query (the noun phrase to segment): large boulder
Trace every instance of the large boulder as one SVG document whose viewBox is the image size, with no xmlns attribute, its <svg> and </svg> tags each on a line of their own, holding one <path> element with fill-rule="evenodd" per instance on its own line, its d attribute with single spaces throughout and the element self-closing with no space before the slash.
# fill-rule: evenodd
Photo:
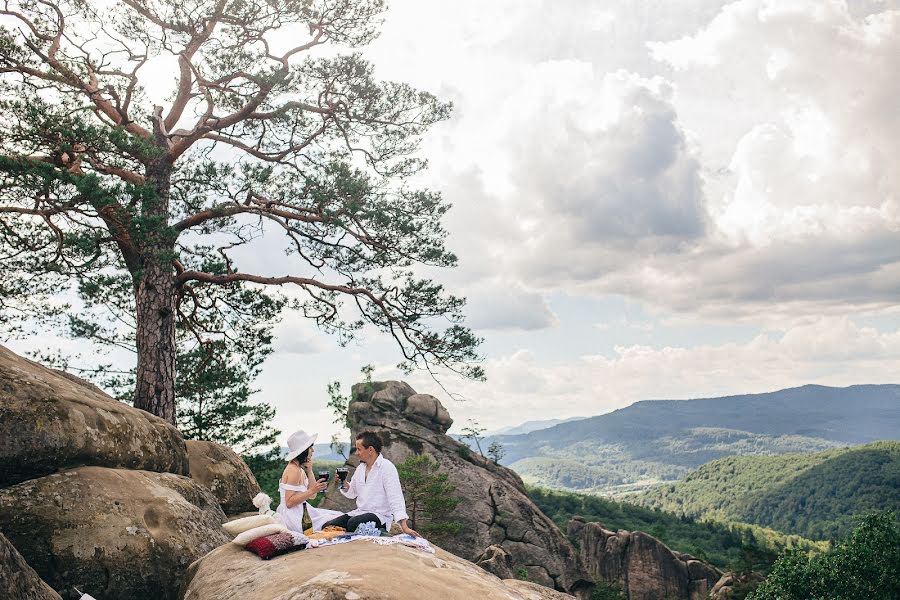
<svg viewBox="0 0 900 600">
<path fill-rule="evenodd" d="M 60 596 L 42 580 L 36 572 L 26 563 L 24 559 L 2 533 L 0 533 L 0 598 L 12 600 L 60 600 Z"/>
<path fill-rule="evenodd" d="M 608 531 L 599 523 L 575 519 L 569 522 L 568 535 L 577 542 L 581 559 L 595 579 L 621 584 L 630 600 L 656 600 L 660 598 L 671 600 L 705 600 L 722 575 L 718 569 L 688 555 L 672 551 L 659 540 L 642 532 Z"/>
<path fill-rule="evenodd" d="M 189 461 L 191 478 L 212 491 L 226 515 L 232 515 L 255 510 L 252 500 L 261 490 L 253 474 L 245 462 L 232 450 L 226 446 L 214 442 L 189 440 L 186 443 Z"/>
<path fill-rule="evenodd" d="M 184 440 L 177 429 L 160 418 L 117 401 L 90 384 L 70 375 L 47 368 L 17 355 L 0 345 L 0 488 L 68 468 L 87 465 L 130 468 L 187 475 L 188 461 Z"/>
<path fill-rule="evenodd" d="M 571 597 L 549 589 L 524 583 L 503 581 L 471 563 L 439 549 L 434 555 L 398 544 L 383 546 L 367 541 L 357 541 L 343 544 L 299 551 L 263 561 L 245 549 L 229 544 L 217 549 L 190 566 L 182 600 L 314 600 L 407 599 L 436 598 L 446 600 L 563 600 Z"/>
<path fill-rule="evenodd" d="M 100 600 L 174 600 L 189 564 L 229 539 L 220 527 L 226 518 L 212 492 L 191 479 L 173 474 L 97 467 L 81 467 L 16 484 L 0 491 L 0 528 L 38 574 L 65 598 L 75 598 L 72 588 L 76 586 Z"/>
<path fill-rule="evenodd" d="M 353 385 L 348 413 L 353 439 L 362 430 L 378 432 L 384 442 L 383 455 L 399 466 L 408 456 L 425 454 L 438 462 L 456 488 L 456 494 L 464 500 L 449 517 L 462 525 L 462 531 L 439 541 L 447 551 L 474 562 L 478 561 L 488 569 L 496 568 L 499 576 L 508 576 L 510 571 L 527 576 L 527 580 L 564 592 L 582 594 L 594 584 L 581 564 L 573 547 L 556 525 L 530 500 L 520 477 L 514 472 L 483 457 L 445 434 L 453 420 L 438 399 L 424 394 L 418 394 L 406 383 L 389 381 Z M 322 506 L 344 511 L 355 506 L 337 492 L 333 481 Z M 352 453 L 347 464 L 354 469 L 360 462 Z M 502 548 L 509 558 L 501 557 L 496 549 L 487 550 L 492 545 Z"/>
</svg>

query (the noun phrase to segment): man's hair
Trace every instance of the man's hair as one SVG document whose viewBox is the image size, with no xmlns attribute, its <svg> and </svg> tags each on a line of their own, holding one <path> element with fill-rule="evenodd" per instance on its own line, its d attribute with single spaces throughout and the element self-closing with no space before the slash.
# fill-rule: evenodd
<svg viewBox="0 0 900 600">
<path fill-rule="evenodd" d="M 381 454 L 382 446 L 382 440 L 378 434 L 371 431 L 362 431 L 356 437 L 356 439 L 361 441 L 364 447 L 373 447 L 377 453 Z"/>
</svg>

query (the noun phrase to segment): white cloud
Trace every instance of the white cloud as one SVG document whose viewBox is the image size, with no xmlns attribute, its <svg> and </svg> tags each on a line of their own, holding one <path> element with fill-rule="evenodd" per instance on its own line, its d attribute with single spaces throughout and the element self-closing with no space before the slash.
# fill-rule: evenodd
<svg viewBox="0 0 900 600">
<path fill-rule="evenodd" d="M 319 331 L 311 321 L 302 317 L 300 313 L 290 311 L 285 313 L 283 321 L 277 325 L 274 331 L 275 335 L 274 352 L 292 355 L 314 354 L 327 351 L 335 346 L 334 339 Z"/>
<path fill-rule="evenodd" d="M 464 290 L 467 300 L 467 324 L 474 329 L 480 331 L 518 330 L 523 331 L 542 329 L 556 325 L 558 320 L 542 294 L 529 291 L 516 282 L 499 278 L 481 283 L 476 287 Z"/>
</svg>

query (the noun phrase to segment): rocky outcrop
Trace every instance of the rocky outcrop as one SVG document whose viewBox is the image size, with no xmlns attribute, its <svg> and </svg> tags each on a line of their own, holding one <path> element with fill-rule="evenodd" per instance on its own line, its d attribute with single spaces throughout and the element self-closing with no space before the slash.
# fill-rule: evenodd
<svg viewBox="0 0 900 600">
<path fill-rule="evenodd" d="M 31 480 L 0 490 L 0 528 L 38 574 L 65 598 L 74 598 L 73 585 L 101 600 L 174 600 L 185 572 L 190 563 L 229 539 L 221 529 L 225 516 L 211 492 L 189 478 L 173 474 L 97 467 L 82 467 Z"/>
<path fill-rule="evenodd" d="M 398 465 L 411 455 L 426 454 L 439 463 L 463 501 L 450 517 L 463 525 L 460 533 L 439 541 L 447 551 L 469 560 L 478 562 L 491 570 L 496 565 L 501 576 L 508 576 L 509 569 L 527 576 L 529 581 L 570 593 L 581 593 L 592 587 L 592 580 L 581 564 L 572 545 L 550 519 L 546 517 L 528 497 L 522 480 L 516 473 L 487 459 L 445 434 L 453 420 L 437 398 L 416 392 L 406 383 L 390 381 L 354 385 L 348 411 L 353 439 L 362 430 L 377 431 L 384 441 L 383 455 Z M 322 506 L 345 511 L 355 506 L 340 495 L 333 483 Z M 497 552 L 486 553 L 491 545 L 501 548 L 509 557 L 509 563 L 504 559 L 490 560 Z M 352 454 L 347 464 L 354 468 L 359 462 Z"/>
<path fill-rule="evenodd" d="M 765 579 L 762 573 L 754 572 L 738 574 L 726 572 L 713 587 L 709 594 L 709 600 L 730 600 L 736 596 L 737 590 L 741 590 L 740 596 L 743 597 L 747 592 L 747 590 L 754 589 L 762 583 Z"/>
<path fill-rule="evenodd" d="M 182 600 L 296 600 L 305 599 L 328 600 L 392 599 L 493 600 L 572 600 L 570 596 L 526 582 L 503 581 L 473 564 L 440 549 L 433 554 L 400 545 L 381 546 L 365 541 L 356 542 L 299 551 L 263 561 L 248 551 L 231 544 L 218 548 L 190 566 Z"/>
<path fill-rule="evenodd" d="M 211 490 L 227 516 L 255 510 L 251 500 L 261 491 L 255 478 L 246 463 L 232 450 L 226 446 L 213 442 L 189 440 L 186 442 L 189 461 L 191 478 Z"/>
<path fill-rule="evenodd" d="M 599 522 L 586 523 L 578 518 L 569 522 L 568 535 L 578 544 L 580 559 L 595 579 L 622 584 L 629 600 L 656 600 L 662 598 L 670 600 L 705 600 L 722 575 L 717 569 L 688 555 L 674 552 L 657 539 L 642 532 L 608 531 Z"/>
<path fill-rule="evenodd" d="M 23 558 L 1 532 L 0 534 L 0 598 L 15 600 L 60 600 L 60 596 L 42 580 L 34 570 L 27 564 Z"/>
<path fill-rule="evenodd" d="M 490 545 L 474 562 L 479 566 L 503 579 L 512 579 L 515 575 L 512 564 L 512 558 L 508 552 L 501 546 L 497 545 Z"/>
<path fill-rule="evenodd" d="M 70 375 L 53 370 L 21 357 L 0 346 L 0 488 L 70 467 L 89 465 L 138 469 L 188 475 L 188 461 L 184 441 L 177 429 L 161 419 L 117 401 L 90 384 Z"/>
</svg>

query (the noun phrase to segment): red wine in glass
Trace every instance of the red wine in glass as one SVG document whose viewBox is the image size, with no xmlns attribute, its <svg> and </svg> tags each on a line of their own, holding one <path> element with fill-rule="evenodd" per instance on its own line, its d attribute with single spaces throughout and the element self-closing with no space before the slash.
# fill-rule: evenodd
<svg viewBox="0 0 900 600">
<path fill-rule="evenodd" d="M 337 478 L 339 478 L 341 487 L 343 487 L 347 478 L 349 474 L 349 469 L 345 467 L 340 467 L 336 469 Z"/>
<path fill-rule="evenodd" d="M 320 470 L 317 474 L 319 480 L 320 480 L 324 479 L 326 484 L 327 484 L 330 479 L 330 471 L 326 470 Z M 325 493 L 324 489 L 319 493 Z"/>
</svg>

